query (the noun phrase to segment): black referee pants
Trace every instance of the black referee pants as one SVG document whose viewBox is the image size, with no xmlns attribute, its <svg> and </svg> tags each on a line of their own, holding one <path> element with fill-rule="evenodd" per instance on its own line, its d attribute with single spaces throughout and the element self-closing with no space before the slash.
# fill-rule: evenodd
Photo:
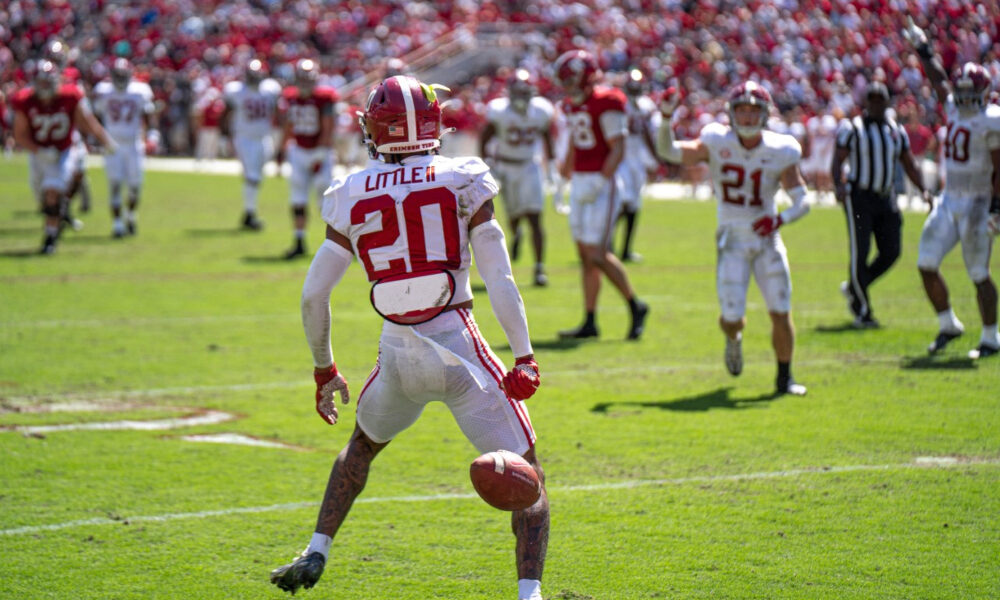
<svg viewBox="0 0 1000 600">
<path fill-rule="evenodd" d="M 848 290 L 852 300 L 852 310 L 857 317 L 868 318 L 872 317 L 868 291 L 870 285 L 887 271 L 900 256 L 902 219 L 894 197 L 881 195 L 867 190 L 851 190 L 845 202 L 850 252 Z M 868 261 L 873 234 L 878 253 L 872 261 Z"/>
</svg>

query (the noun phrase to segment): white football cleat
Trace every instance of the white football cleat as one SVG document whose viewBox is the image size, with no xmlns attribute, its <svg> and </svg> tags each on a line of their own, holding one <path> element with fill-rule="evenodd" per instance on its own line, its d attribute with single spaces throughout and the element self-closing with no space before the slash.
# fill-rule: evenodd
<svg viewBox="0 0 1000 600">
<path fill-rule="evenodd" d="M 741 349 L 742 335 L 733 340 L 726 336 L 726 344 L 724 358 L 726 367 L 729 373 L 734 376 L 738 376 L 742 371 L 743 366 L 742 347 Z"/>
</svg>

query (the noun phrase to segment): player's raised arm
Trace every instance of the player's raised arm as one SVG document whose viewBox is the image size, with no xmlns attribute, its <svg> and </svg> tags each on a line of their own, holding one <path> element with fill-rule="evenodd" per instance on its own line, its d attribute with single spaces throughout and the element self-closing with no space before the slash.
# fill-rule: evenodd
<svg viewBox="0 0 1000 600">
<path fill-rule="evenodd" d="M 335 392 L 339 393 L 342 403 L 347 404 L 350 400 L 348 385 L 343 376 L 338 373 L 333 357 L 330 339 L 331 325 L 330 296 L 333 289 L 339 282 L 350 265 L 353 256 L 349 240 L 327 225 L 327 238 L 317 251 L 306 277 L 302 292 L 301 311 L 306 338 L 314 358 L 314 378 L 317 386 L 316 395 L 316 411 L 329 424 L 336 424 L 338 417 L 338 411 L 333 398 Z"/>
<path fill-rule="evenodd" d="M 673 115 L 680 102 L 680 92 L 672 87 L 664 92 L 658 103 L 658 107 L 662 116 L 662 121 L 658 131 L 656 145 L 656 155 L 666 161 L 674 164 L 691 165 L 708 160 L 709 156 L 707 147 L 702 143 L 700 139 L 679 141 L 675 139 L 671 123 Z"/>
<path fill-rule="evenodd" d="M 935 55 L 925 32 L 913 22 L 912 16 L 907 18 L 907 26 L 903 31 L 903 35 L 915 49 L 925 72 L 932 85 L 939 102 L 944 102 L 949 92 L 947 75 L 939 58 Z"/>
</svg>

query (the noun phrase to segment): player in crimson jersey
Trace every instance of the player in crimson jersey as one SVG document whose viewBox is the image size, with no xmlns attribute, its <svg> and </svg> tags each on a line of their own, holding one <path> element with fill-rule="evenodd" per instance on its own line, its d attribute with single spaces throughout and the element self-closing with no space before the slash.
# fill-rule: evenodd
<svg viewBox="0 0 1000 600">
<path fill-rule="evenodd" d="M 73 145 L 70 158 L 73 174 L 67 194 L 68 199 L 72 200 L 79 192 L 80 198 L 80 211 L 84 213 L 89 211 L 91 203 L 91 195 L 88 177 L 86 173 L 85 162 L 88 152 L 87 145 L 78 131 L 73 133 Z M 45 46 L 45 58 L 55 64 L 60 73 L 60 77 L 63 84 L 74 85 L 86 91 L 81 82 L 82 76 L 79 69 L 73 65 L 72 55 L 76 52 L 64 42 L 58 39 L 53 39 Z M 64 216 L 65 223 L 72 225 L 76 230 L 83 226 L 81 222 L 72 218 L 68 207 Z"/>
<path fill-rule="evenodd" d="M 663 121 L 658 133 L 657 151 L 661 158 L 675 164 L 691 165 L 708 162 L 718 202 L 717 257 L 717 289 L 721 312 L 719 324 L 726 337 L 725 365 L 732 376 L 740 375 L 743 366 L 742 331 L 745 326 L 746 296 L 751 275 L 755 278 L 767 305 L 772 324 L 772 342 L 778 365 L 776 394 L 805 395 L 806 387 L 796 383 L 791 374 L 794 332 L 790 311 L 791 282 L 786 250 L 777 228 L 807 214 L 810 208 L 804 201 L 806 193 L 805 182 L 799 170 L 801 147 L 794 137 L 765 130 L 772 103 L 770 92 L 755 82 L 749 81 L 734 88 L 730 93 L 727 105 L 731 126 L 714 123 L 706 125 L 695 140 L 675 141 L 670 121 L 680 98 L 674 89 L 668 90 L 660 104 Z M 774 199 L 780 184 L 792 199 L 793 205 L 779 214 Z"/>
<path fill-rule="evenodd" d="M 60 222 L 67 209 L 67 195 L 73 174 L 71 151 L 74 130 L 78 129 L 97 138 L 107 151 L 114 151 L 117 146 L 84 103 L 82 91 L 74 85 L 61 85 L 57 67 L 47 59 L 38 63 L 32 86 L 19 90 L 12 99 L 12 106 L 15 112 L 14 123 L 15 141 L 30 153 L 30 173 L 32 188 L 40 200 L 45 218 L 45 232 L 41 252 L 48 255 L 54 252 L 60 231 Z"/>
<path fill-rule="evenodd" d="M 559 332 L 562 338 L 586 338 L 599 336 L 595 314 L 603 272 L 629 303 L 632 320 L 626 338 L 633 341 L 641 336 L 649 307 L 637 298 L 622 264 L 610 249 L 610 239 L 621 202 L 620 181 L 616 171 L 624 158 L 625 138 L 628 132 L 626 117 L 626 99 L 622 90 L 595 85 L 599 77 L 599 69 L 593 56 L 584 50 L 572 50 L 561 55 L 555 65 L 557 79 L 567 95 L 562 104 L 569 135 L 568 151 L 562 168 L 563 176 L 571 179 L 570 208 L 570 228 L 581 260 L 585 313 L 585 321 L 579 328 Z"/>
<path fill-rule="evenodd" d="M 300 587 L 311 588 L 323 573 L 333 539 L 365 484 L 372 460 L 389 442 L 415 422 L 430 401 L 441 400 L 448 406 L 466 437 L 481 454 L 502 448 L 523 455 L 545 481 L 534 449 L 535 437 L 525 403 L 540 384 L 521 296 L 514 281 L 501 227 L 494 218 L 493 201 L 499 187 L 484 162 L 477 157 L 447 158 L 437 155 L 442 131 L 441 112 L 434 88 L 402 74 L 382 81 L 369 95 L 361 122 L 373 161 L 366 169 L 335 181 L 327 192 L 322 209 L 328 236 L 314 257 L 303 287 L 302 316 L 315 367 L 316 411 L 330 425 L 338 421 L 335 392 L 345 404 L 349 399 L 347 383 L 335 366 L 330 341 L 331 320 L 330 295 L 356 255 L 373 285 L 370 297 L 375 310 L 385 318 L 380 339 L 378 359 L 359 395 L 354 433 L 334 463 L 311 542 L 301 556 L 271 572 L 271 583 L 294 594 Z M 548 540 L 549 510 L 545 489 L 534 506 L 513 513 L 519 600 L 541 600 L 540 584 Z M 495 313 L 516 359 L 514 368 L 507 372 L 480 332 L 471 311 L 473 298 L 469 280 L 472 252 Z"/>
<path fill-rule="evenodd" d="M 939 57 L 935 56 L 925 32 L 911 21 L 904 33 L 914 46 L 938 99 L 942 103 L 947 120 L 944 150 L 945 186 L 941 202 L 934 206 L 923 227 L 919 248 L 918 266 L 927 296 L 939 318 L 940 331 L 928 349 L 931 354 L 941 351 L 952 340 L 963 334 L 964 327 L 951 308 L 948 289 L 940 271 L 940 266 L 946 254 L 960 242 L 967 273 L 975 288 L 982 325 L 980 343 L 967 355 L 974 360 L 1000 354 L 1000 337 L 997 320 L 998 293 L 989 268 L 994 235 L 1000 234 L 1000 106 L 988 102 L 991 86 L 990 73 L 980 65 L 968 62 L 956 71 L 949 82 Z"/>
<path fill-rule="evenodd" d="M 333 88 L 317 86 L 319 68 L 316 62 L 310 59 L 302 59 L 295 66 L 295 85 L 287 87 L 282 91 L 281 110 L 284 119 L 283 136 L 279 146 L 278 163 L 283 157 L 284 150 L 288 145 L 288 159 L 291 166 L 291 202 L 294 230 L 294 245 L 285 255 L 286 260 L 305 255 L 305 229 L 307 221 L 307 207 L 310 190 L 315 190 L 319 202 L 331 179 L 333 162 L 334 105 L 340 98 Z"/>
</svg>

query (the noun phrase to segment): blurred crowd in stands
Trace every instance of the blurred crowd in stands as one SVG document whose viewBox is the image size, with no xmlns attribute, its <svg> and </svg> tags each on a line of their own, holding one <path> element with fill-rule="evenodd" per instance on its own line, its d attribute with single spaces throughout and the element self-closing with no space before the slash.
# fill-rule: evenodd
<svg viewBox="0 0 1000 600">
<path fill-rule="evenodd" d="M 70 58 L 86 88 L 107 77 L 112 58 L 123 55 L 134 62 L 138 77 L 151 83 L 166 154 L 195 154 L 196 128 L 211 127 L 222 107 L 220 90 L 227 81 L 238 78 L 251 56 L 263 58 L 278 81 L 290 80 L 295 59 L 316 57 L 324 73 L 321 83 L 339 88 L 383 68 L 388 60 L 431 46 L 455 28 L 514 27 L 532 34 L 517 37 L 524 46 L 520 65 L 538 73 L 540 92 L 555 99 L 558 95 L 549 82 L 552 61 L 564 50 L 579 46 L 595 53 L 608 74 L 640 67 L 648 76 L 652 91 L 676 83 L 688 94 L 677 126 L 681 136 L 694 135 L 701 126 L 723 114 L 724 90 L 745 79 L 757 79 L 770 89 L 780 110 L 804 122 L 813 115 L 851 115 L 868 79 L 882 79 L 894 94 L 896 111 L 903 123 L 935 129 L 941 118 L 929 86 L 914 55 L 900 34 L 907 14 L 928 31 L 949 70 L 968 59 L 985 65 L 997 87 L 1000 77 L 1000 3 L 963 0 L 584 0 L 570 3 L 551 0 L 511 0 L 502 2 L 385 0 L 12 0 L 0 4 L 0 90 L 7 96 L 27 82 L 33 65 L 53 38 L 64 40 L 71 49 Z M 481 127 L 485 103 L 503 92 L 508 74 L 502 69 L 457 86 L 447 124 L 475 132 Z M 339 121 L 344 131 L 353 127 L 352 109 Z"/>
</svg>

